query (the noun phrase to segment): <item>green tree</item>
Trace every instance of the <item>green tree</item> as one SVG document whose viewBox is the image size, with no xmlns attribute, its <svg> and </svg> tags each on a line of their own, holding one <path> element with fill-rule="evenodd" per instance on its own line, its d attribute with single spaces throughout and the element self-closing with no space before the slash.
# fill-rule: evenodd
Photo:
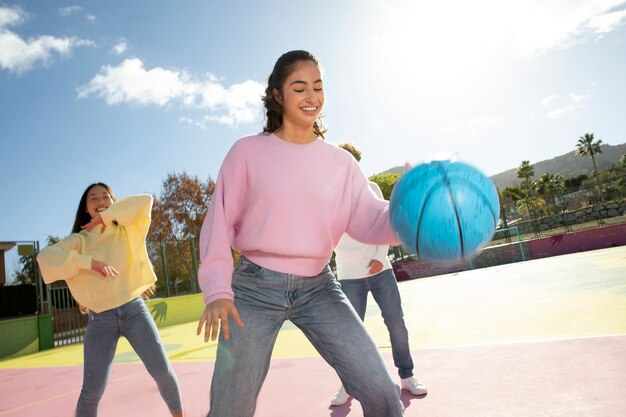
<svg viewBox="0 0 626 417">
<path fill-rule="evenodd" d="M 204 181 L 200 180 L 197 176 L 190 176 L 184 172 L 179 174 L 169 174 L 163 182 L 159 196 L 154 198 L 152 213 L 152 223 L 146 240 L 148 251 L 157 275 L 160 279 L 158 283 L 160 288 L 164 283 L 164 264 L 167 264 L 168 277 L 171 283 L 175 283 L 183 292 L 194 288 L 196 273 L 192 250 L 197 248 L 197 241 L 207 209 L 215 188 L 215 182 L 210 178 Z M 166 263 L 162 256 L 164 252 L 166 256 Z"/>
<path fill-rule="evenodd" d="M 533 182 L 533 188 L 545 201 L 549 202 L 548 207 L 552 207 L 552 212 L 558 212 L 558 202 L 556 196 L 561 195 L 564 189 L 564 179 L 562 175 L 558 173 L 556 174 L 544 173 L 539 179 Z"/>
<path fill-rule="evenodd" d="M 35 256 L 27 255 L 25 256 L 20 256 L 18 260 L 20 267 L 13 272 L 13 282 L 18 285 L 23 284 L 36 284 L 35 271 Z M 61 239 L 57 236 L 47 235 L 47 246 L 51 245 L 59 241 Z"/>
<path fill-rule="evenodd" d="M 345 142 L 338 145 L 341 148 L 349 152 L 359 163 L 362 157 L 362 151 L 353 144 L 353 143 L 349 142 Z"/>
<path fill-rule="evenodd" d="M 587 133 L 580 137 L 576 146 L 576 155 L 583 157 L 589 156 L 592 160 L 593 168 L 592 176 L 595 178 L 596 184 L 597 189 L 600 196 L 601 201 L 604 201 L 600 187 L 595 157 L 597 155 L 602 154 L 601 144 L 602 146 L 602 140 L 594 140 L 594 133 Z"/>
<path fill-rule="evenodd" d="M 34 261 L 34 257 L 29 255 L 30 256 L 20 256 L 18 260 L 19 267 L 13 271 L 13 283 L 17 285 L 27 285 L 36 283 L 35 276 Z"/>
<path fill-rule="evenodd" d="M 515 203 L 519 200 L 526 198 L 528 194 L 526 190 L 525 190 L 519 186 L 510 186 L 512 187 L 507 187 L 505 188 L 501 191 L 501 195 L 512 200 Z"/>
<path fill-rule="evenodd" d="M 619 161 L 622 166 L 625 167 L 626 167 L 626 154 L 623 154 L 620 159 Z"/>
<path fill-rule="evenodd" d="M 518 178 L 522 179 L 522 186 L 527 190 L 527 195 L 523 200 L 517 201 L 518 213 L 523 214 L 528 213 L 533 219 L 535 216 L 535 209 L 541 206 L 536 202 L 537 198 L 532 195 L 533 188 L 531 180 L 535 173 L 534 168 L 529 162 L 528 160 L 524 160 L 516 170 L 516 174 Z"/>
<path fill-rule="evenodd" d="M 376 183 L 380 188 L 383 194 L 383 197 L 387 200 L 389 200 L 393 189 L 401 174 L 385 173 L 370 176 L 369 180 Z"/>
<path fill-rule="evenodd" d="M 579 190 L 584 181 L 588 179 L 589 177 L 585 174 L 581 174 L 577 176 L 565 179 L 564 184 L 565 188 L 570 190 L 570 192 L 577 191 Z"/>
<path fill-rule="evenodd" d="M 541 208 L 546 205 L 543 199 L 536 197 L 527 197 L 523 199 L 518 201 L 517 202 L 517 208 L 519 213 L 523 215 L 529 215 L 534 212 L 537 208 Z"/>
<path fill-rule="evenodd" d="M 517 168 L 516 172 L 517 178 L 522 179 L 522 182 L 525 186 L 527 190 L 531 190 L 531 179 L 535 174 L 534 167 L 530 164 L 528 160 L 524 160 L 526 161 L 522 161 L 521 165 Z"/>
<path fill-rule="evenodd" d="M 518 186 L 511 186 L 498 191 L 500 204 L 501 208 L 501 215 L 504 226 L 508 225 L 508 214 L 518 215 L 517 206 L 517 201 L 521 200 L 527 196 L 527 192 Z"/>
</svg>

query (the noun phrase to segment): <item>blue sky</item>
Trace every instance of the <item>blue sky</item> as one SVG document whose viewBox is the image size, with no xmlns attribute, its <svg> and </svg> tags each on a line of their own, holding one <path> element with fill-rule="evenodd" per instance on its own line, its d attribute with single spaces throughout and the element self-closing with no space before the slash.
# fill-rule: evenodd
<svg viewBox="0 0 626 417">
<path fill-rule="evenodd" d="M 326 92 L 325 118 L 330 142 L 352 141 L 364 150 L 363 167 L 369 176 L 409 161 L 415 163 L 437 154 L 455 154 L 491 175 L 518 166 L 522 160 L 537 162 L 574 150 L 577 139 L 588 131 L 607 144 L 626 143 L 626 1 L 610 0 L 445 0 L 419 1 L 337 0 L 198 1 L 0 1 L 0 188 L 3 194 L 0 219 L 0 241 L 44 240 L 48 234 L 64 236 L 69 232 L 78 200 L 85 186 L 94 181 L 108 182 L 119 196 L 144 192 L 157 193 L 167 173 L 182 172 L 215 179 L 224 156 L 236 138 L 262 130 L 263 116 L 258 97 L 277 57 L 291 49 L 307 49 L 316 54 L 322 63 Z M 8 258 L 7 270 L 12 271 L 15 261 Z"/>
</svg>

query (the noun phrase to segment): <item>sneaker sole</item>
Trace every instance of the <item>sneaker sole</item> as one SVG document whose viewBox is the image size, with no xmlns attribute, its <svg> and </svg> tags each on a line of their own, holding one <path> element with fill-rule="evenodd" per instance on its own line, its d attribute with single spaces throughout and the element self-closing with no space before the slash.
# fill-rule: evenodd
<svg viewBox="0 0 626 417">
<path fill-rule="evenodd" d="M 340 406 L 345 404 L 353 398 L 353 397 L 349 396 L 344 402 L 334 402 L 332 401 L 330 402 L 331 406 Z"/>
<path fill-rule="evenodd" d="M 410 389 L 406 388 L 402 388 L 402 390 L 408 391 L 410 393 L 415 396 L 422 396 L 427 394 L 429 392 L 426 390 L 421 391 L 418 393 L 413 393 Z"/>
</svg>

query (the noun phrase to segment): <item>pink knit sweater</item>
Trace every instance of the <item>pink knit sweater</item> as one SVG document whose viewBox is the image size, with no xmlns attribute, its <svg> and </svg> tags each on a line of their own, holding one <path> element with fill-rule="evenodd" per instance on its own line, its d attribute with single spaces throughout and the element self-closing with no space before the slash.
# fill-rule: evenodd
<svg viewBox="0 0 626 417">
<path fill-rule="evenodd" d="M 233 268 L 231 247 L 239 251 L 254 263 L 274 271 L 303 276 L 315 276 L 323 270 L 344 232 L 366 244 L 399 244 L 390 224 L 387 202 L 376 197 L 369 187 L 367 178 L 354 158 L 347 152 L 320 139 L 308 144 L 296 144 L 285 141 L 272 134 L 260 134 L 242 138 L 235 143 L 224 160 L 200 235 L 200 255 L 199 282 L 206 303 L 223 298 L 233 298 L 231 283 Z"/>
</svg>

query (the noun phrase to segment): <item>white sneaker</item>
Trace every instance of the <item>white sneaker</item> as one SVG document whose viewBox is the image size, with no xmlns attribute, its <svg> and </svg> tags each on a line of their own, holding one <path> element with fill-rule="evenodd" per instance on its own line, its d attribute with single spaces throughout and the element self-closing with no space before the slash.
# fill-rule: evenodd
<svg viewBox="0 0 626 417">
<path fill-rule="evenodd" d="M 427 394 L 427 390 L 426 386 L 422 384 L 414 377 L 410 377 L 401 380 L 401 385 L 402 389 L 408 390 L 412 395 L 418 396 Z"/>
<path fill-rule="evenodd" d="M 345 390 L 345 389 L 342 385 L 333 396 L 330 401 L 331 405 L 336 406 L 342 405 L 346 403 L 348 400 L 352 398 Z"/>
</svg>

